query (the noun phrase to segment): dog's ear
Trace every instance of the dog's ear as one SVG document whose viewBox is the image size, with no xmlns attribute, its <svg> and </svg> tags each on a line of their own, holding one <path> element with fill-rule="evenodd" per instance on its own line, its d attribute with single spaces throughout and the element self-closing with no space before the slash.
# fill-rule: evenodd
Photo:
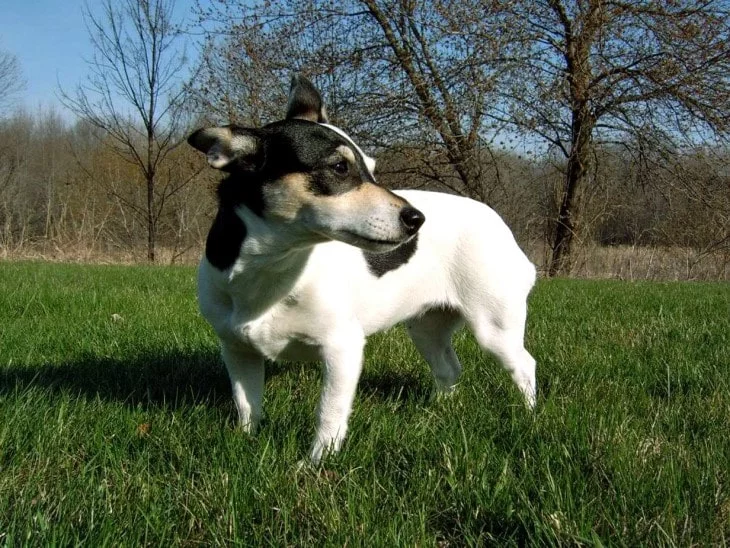
<svg viewBox="0 0 730 548">
<path fill-rule="evenodd" d="M 187 140 L 190 145 L 206 154 L 209 165 L 214 168 L 226 171 L 230 171 L 234 166 L 240 169 L 249 170 L 254 170 L 260 167 L 263 154 L 263 147 L 261 138 L 253 130 L 232 126 L 201 128 L 190 135 Z"/>
<path fill-rule="evenodd" d="M 328 119 L 321 96 L 310 80 L 300 75 L 293 75 L 291 81 L 291 87 L 289 97 L 286 119 L 301 119 L 321 123 L 328 123 Z"/>
</svg>

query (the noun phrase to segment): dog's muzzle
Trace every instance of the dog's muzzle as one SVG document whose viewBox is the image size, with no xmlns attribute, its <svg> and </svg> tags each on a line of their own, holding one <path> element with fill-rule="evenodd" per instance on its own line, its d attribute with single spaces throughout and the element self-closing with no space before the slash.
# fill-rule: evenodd
<svg viewBox="0 0 730 548">
<path fill-rule="evenodd" d="M 399 217 L 402 224 L 407 234 L 410 236 L 414 235 L 419 229 L 425 221 L 425 216 L 418 210 L 410 206 L 406 206 L 401 209 Z"/>
</svg>

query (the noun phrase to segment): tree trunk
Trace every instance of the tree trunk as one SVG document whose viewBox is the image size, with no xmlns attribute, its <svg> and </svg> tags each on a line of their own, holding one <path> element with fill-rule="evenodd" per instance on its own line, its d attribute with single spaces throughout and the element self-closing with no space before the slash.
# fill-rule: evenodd
<svg viewBox="0 0 730 548">
<path fill-rule="evenodd" d="M 156 232 L 154 208 L 154 175 L 148 174 L 147 179 L 147 225 L 148 233 L 147 258 L 150 263 L 154 263 L 156 259 Z"/>
<path fill-rule="evenodd" d="M 156 247 L 156 225 L 155 202 L 154 189 L 155 185 L 156 169 L 154 161 L 153 163 L 154 139 L 155 135 L 153 126 L 151 122 L 154 115 L 154 97 L 150 97 L 150 101 L 148 109 L 148 117 L 146 122 L 147 130 L 147 153 L 145 174 L 146 178 L 147 192 L 147 213 L 148 235 L 148 251 L 147 258 L 150 263 L 155 263 Z M 150 87 L 154 88 L 155 73 L 153 70 Z M 153 40 L 153 58 L 154 56 L 154 42 Z"/>
<path fill-rule="evenodd" d="M 552 253 L 548 269 L 548 277 L 570 273 L 572 244 L 576 231 L 576 221 L 578 214 L 577 196 L 584 183 L 588 170 L 588 165 L 590 158 L 591 136 L 595 122 L 590 112 L 588 105 L 583 104 L 572 112 L 572 129 L 571 150 L 568 160 L 565 178 L 565 183 L 562 190 L 560 204 L 552 241 Z"/>
</svg>

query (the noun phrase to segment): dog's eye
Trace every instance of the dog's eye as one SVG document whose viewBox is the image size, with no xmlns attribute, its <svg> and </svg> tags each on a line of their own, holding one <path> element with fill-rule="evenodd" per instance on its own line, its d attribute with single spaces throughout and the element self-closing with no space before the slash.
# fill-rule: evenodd
<svg viewBox="0 0 730 548">
<path fill-rule="evenodd" d="M 340 175 L 345 175 L 347 174 L 349 170 L 349 166 L 347 162 L 343 160 L 342 160 L 333 165 L 332 167 L 335 172 Z"/>
</svg>

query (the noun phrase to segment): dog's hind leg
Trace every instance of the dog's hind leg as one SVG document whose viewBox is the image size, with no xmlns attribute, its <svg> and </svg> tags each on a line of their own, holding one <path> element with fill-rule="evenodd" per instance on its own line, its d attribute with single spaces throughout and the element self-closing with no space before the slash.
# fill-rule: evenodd
<svg viewBox="0 0 730 548">
<path fill-rule="evenodd" d="M 515 306 L 509 307 L 509 313 L 499 314 L 481 313 L 467 319 L 477 341 L 482 348 L 496 357 L 501 364 L 509 373 L 524 397 L 528 407 L 534 408 L 536 397 L 535 361 L 524 346 L 524 329 L 526 314 L 526 308 L 524 304 L 519 309 Z"/>
<path fill-rule="evenodd" d="M 420 316 L 406 322 L 406 327 L 410 336 L 419 352 L 430 366 L 436 385 L 439 394 L 451 392 L 455 386 L 461 370 L 461 365 L 452 345 L 452 337 L 454 332 L 464 325 L 464 320 L 458 312 L 452 309 L 433 309 Z"/>
<path fill-rule="evenodd" d="M 222 343 L 222 357 L 228 371 L 232 389 L 233 398 L 238 412 L 239 424 L 244 431 L 253 432 L 257 427 L 262 415 L 262 404 L 264 385 L 264 362 L 262 357 L 257 354 L 248 352 L 234 344 Z"/>
</svg>

